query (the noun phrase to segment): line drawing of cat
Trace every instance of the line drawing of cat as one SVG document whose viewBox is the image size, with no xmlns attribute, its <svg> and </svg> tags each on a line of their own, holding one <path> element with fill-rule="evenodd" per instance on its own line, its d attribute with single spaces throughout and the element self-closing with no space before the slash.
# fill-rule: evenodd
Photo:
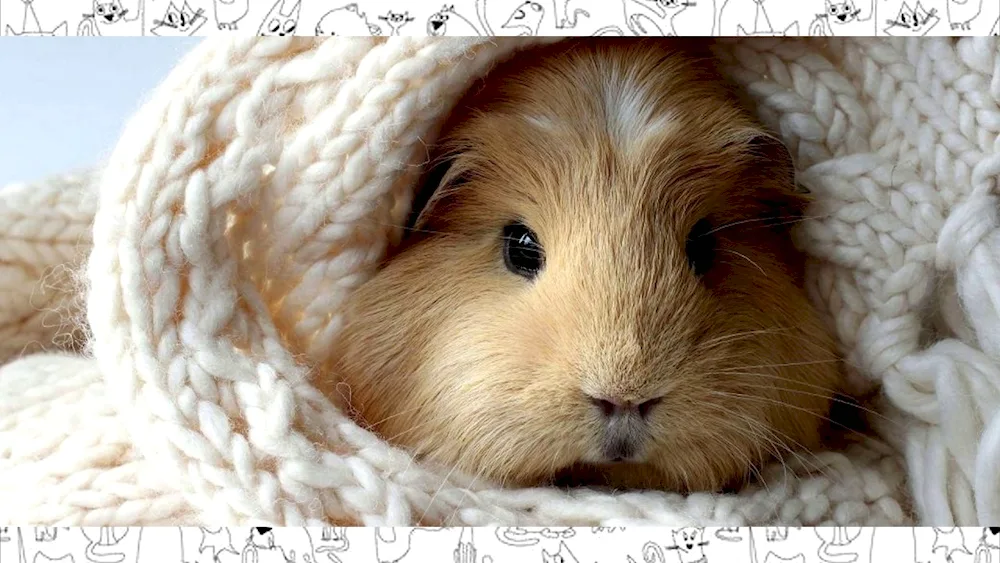
<svg viewBox="0 0 1000 563">
<path fill-rule="evenodd" d="M 131 18 L 127 17 L 130 10 L 124 7 L 121 0 L 92 0 L 92 13 L 83 15 L 83 19 L 77 27 L 77 36 L 134 36 L 145 35 L 145 25 L 144 20 L 145 0 L 138 0 L 137 9 Z"/>
<path fill-rule="evenodd" d="M 521 30 L 520 36 L 538 36 L 547 14 L 551 13 L 553 18 L 553 25 L 556 30 L 574 29 L 579 25 L 581 16 L 588 19 L 593 17 L 588 10 L 575 5 L 571 7 L 577 0 L 552 0 L 551 12 L 541 0 L 524 0 L 509 12 L 506 19 L 500 28 L 510 30 Z M 487 16 L 487 0 L 476 0 L 477 17 L 486 36 L 496 35 L 493 31 Z M 594 35 L 604 34 L 607 30 L 618 26 L 607 26 L 597 31 Z M 618 35 L 623 35 L 619 29 Z"/>
<path fill-rule="evenodd" d="M 696 527 L 685 527 L 679 529 L 671 530 L 674 544 L 665 548 L 677 552 L 679 563 L 707 563 L 707 558 L 703 548 L 709 544 L 704 539 L 704 528 Z"/>
<path fill-rule="evenodd" d="M 434 13 L 428 18 L 426 29 L 428 36 L 482 36 L 483 34 L 469 19 L 455 10 L 455 6 L 453 5 L 444 5 L 439 11 Z"/>
<path fill-rule="evenodd" d="M 872 0 L 872 11 L 865 17 L 861 18 L 862 10 L 857 7 L 854 0 L 842 0 L 838 1 L 824 0 L 825 10 L 824 14 L 818 14 L 810 25 L 808 33 L 811 36 L 867 36 L 875 33 L 875 27 L 877 6 L 876 2 Z"/>
<path fill-rule="evenodd" d="M 579 561 L 568 547 L 564 541 L 560 541 L 557 552 L 551 553 L 542 548 L 542 563 L 579 563 Z"/>
<path fill-rule="evenodd" d="M 361 36 L 366 35 L 379 36 L 383 33 L 381 27 L 370 22 L 365 12 L 362 11 L 356 2 L 331 10 L 323 15 L 317 23 L 315 30 L 315 36 Z"/>
<path fill-rule="evenodd" d="M 961 30 L 970 31 L 972 22 L 980 15 L 982 8 L 982 0 L 946 0 L 946 10 L 950 25 L 952 30 Z"/>
<path fill-rule="evenodd" d="M 8 23 L 5 27 L 5 35 L 10 36 L 64 36 L 68 35 L 68 24 L 65 20 L 50 31 L 45 31 L 41 28 L 41 24 L 33 5 L 33 0 L 22 0 L 24 7 L 24 12 L 22 26 L 22 30 L 19 32 L 13 30 Z M 28 22 L 30 17 L 31 23 Z"/>
<path fill-rule="evenodd" d="M 538 36 L 541 24 L 545 14 L 545 9 L 542 4 L 533 0 L 526 0 L 514 9 L 512 13 L 501 27 L 503 29 L 520 29 L 525 30 L 518 36 Z"/>
<path fill-rule="evenodd" d="M 237 30 L 239 22 L 247 15 L 249 8 L 249 0 L 213 0 L 215 14 L 217 26 L 219 30 Z"/>
<path fill-rule="evenodd" d="M 191 36 L 199 30 L 208 19 L 203 15 L 204 10 L 200 8 L 196 11 L 192 9 L 187 0 L 185 0 L 180 9 L 171 0 L 161 20 L 153 20 L 153 26 L 150 31 L 154 35 L 165 37 L 174 37 Z"/>
<path fill-rule="evenodd" d="M 408 11 L 400 12 L 395 12 L 390 10 L 384 15 L 379 15 L 377 19 L 384 21 L 390 29 L 389 36 L 401 36 L 401 29 L 411 22 L 415 21 L 415 17 L 411 16 Z"/>
<path fill-rule="evenodd" d="M 958 527 L 934 527 L 934 542 L 930 552 L 934 553 L 943 550 L 946 560 L 951 563 L 954 552 L 972 555 L 972 552 L 966 547 L 964 534 L 962 528 Z"/>
<path fill-rule="evenodd" d="M 678 36 L 674 23 L 675 18 L 689 8 L 697 6 L 697 2 L 693 0 L 623 0 L 626 26 L 636 36 Z M 714 0 L 713 1 L 713 13 L 714 15 Z M 649 15 L 655 15 L 655 19 Z"/>
<path fill-rule="evenodd" d="M 0 543 L 3 543 L 11 541 L 11 537 L 9 534 L 9 527 L 3 526 L 5 527 L 0 527 Z"/>
<path fill-rule="evenodd" d="M 295 35 L 299 20 L 301 8 L 301 0 L 277 0 L 263 19 L 258 30 L 258 36 L 291 36 Z"/>
<path fill-rule="evenodd" d="M 794 21 L 781 31 L 775 31 L 765 4 L 766 0 L 725 0 L 718 11 L 718 23 L 715 27 L 715 35 L 729 36 L 733 35 L 740 36 L 759 36 L 766 37 L 795 36 L 799 34 L 799 21 Z M 754 7 L 754 23 L 753 31 L 747 31 L 742 21 L 739 21 L 740 16 L 747 16 L 746 9 L 752 3 Z M 724 26 L 724 16 L 729 16 L 731 11 L 736 11 L 737 15 L 733 18 L 740 22 L 734 26 Z M 742 8 L 742 10 L 734 10 L 734 8 Z"/>
<path fill-rule="evenodd" d="M 201 538 L 197 550 L 199 554 L 210 549 L 212 554 L 212 560 L 216 563 L 218 563 L 220 554 L 224 552 L 239 556 L 240 554 L 232 544 L 232 537 L 230 529 L 221 526 L 216 528 L 208 527 L 199 527 L 201 534 Z"/>
<path fill-rule="evenodd" d="M 891 36 L 925 36 L 939 23 L 940 19 L 936 14 L 935 7 L 928 11 L 923 7 L 922 3 L 918 0 L 912 9 L 907 2 L 903 2 L 898 13 L 895 18 L 886 21 L 887 27 L 882 31 Z"/>
</svg>

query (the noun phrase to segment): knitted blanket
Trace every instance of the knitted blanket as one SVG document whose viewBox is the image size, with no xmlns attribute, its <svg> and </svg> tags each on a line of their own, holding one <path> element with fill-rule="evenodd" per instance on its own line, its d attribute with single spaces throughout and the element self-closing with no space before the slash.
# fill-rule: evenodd
<svg viewBox="0 0 1000 563">
<path fill-rule="evenodd" d="M 418 461 L 355 424 L 310 384 L 340 326 L 341 304 L 370 275 L 387 246 L 398 239 L 427 148 L 452 103 L 498 60 L 546 39 L 298 38 L 208 39 L 185 58 L 131 120 L 101 174 L 0 190 L 0 350 L 6 362 L 0 372 L 0 521 L 91 525 L 216 524 L 321 525 L 325 523 L 380 525 L 605 525 L 884 524 L 983 525 L 1000 521 L 1000 233 L 996 194 L 1000 162 L 1000 43 L 988 38 L 810 40 L 777 38 L 723 41 L 716 47 L 728 71 L 757 101 L 761 118 L 784 137 L 817 204 L 797 235 L 812 258 L 808 290 L 834 325 L 857 382 L 883 386 L 882 439 L 775 465 L 764 472 L 764 484 L 733 495 L 541 489 L 507 490 Z M 74 352 L 82 334 L 89 345 Z"/>
</svg>

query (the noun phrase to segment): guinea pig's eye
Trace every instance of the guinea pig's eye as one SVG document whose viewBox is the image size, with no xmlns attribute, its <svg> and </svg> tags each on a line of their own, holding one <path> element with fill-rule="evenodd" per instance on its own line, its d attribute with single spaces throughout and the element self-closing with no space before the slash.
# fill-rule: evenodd
<svg viewBox="0 0 1000 563">
<path fill-rule="evenodd" d="M 544 254 L 537 237 L 528 227 L 518 221 L 504 226 L 503 235 L 503 254 L 506 267 L 513 273 L 529 279 L 534 278 L 542 268 L 544 263 Z"/>
<path fill-rule="evenodd" d="M 687 237 L 686 246 L 686 252 L 688 260 L 696 276 L 702 276 L 710 269 L 714 261 L 715 255 L 715 238 L 712 233 L 711 223 L 706 219 L 702 219 L 696 223 Z"/>
</svg>

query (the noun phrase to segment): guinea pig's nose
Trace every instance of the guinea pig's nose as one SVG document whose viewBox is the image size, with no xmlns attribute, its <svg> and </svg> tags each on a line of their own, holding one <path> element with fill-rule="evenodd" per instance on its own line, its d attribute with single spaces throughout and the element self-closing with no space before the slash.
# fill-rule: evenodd
<svg viewBox="0 0 1000 563">
<path fill-rule="evenodd" d="M 603 416 L 610 418 L 619 418 L 634 415 L 642 419 L 646 418 L 653 407 L 660 403 L 662 398 L 655 398 L 640 402 L 635 402 L 611 398 L 588 396 L 591 402 L 599 409 Z"/>
</svg>

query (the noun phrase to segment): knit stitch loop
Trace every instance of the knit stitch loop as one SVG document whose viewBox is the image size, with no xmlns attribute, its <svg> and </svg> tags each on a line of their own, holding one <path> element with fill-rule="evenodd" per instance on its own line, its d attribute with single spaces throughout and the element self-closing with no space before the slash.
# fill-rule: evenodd
<svg viewBox="0 0 1000 563">
<path fill-rule="evenodd" d="M 936 257 L 936 265 L 938 269 L 945 270 L 969 266 L 968 261 L 977 247 L 989 236 L 995 236 L 1000 226 L 998 222 L 998 207 L 1000 200 L 994 195 L 977 194 L 956 205 L 943 225 L 938 239 Z"/>
</svg>

